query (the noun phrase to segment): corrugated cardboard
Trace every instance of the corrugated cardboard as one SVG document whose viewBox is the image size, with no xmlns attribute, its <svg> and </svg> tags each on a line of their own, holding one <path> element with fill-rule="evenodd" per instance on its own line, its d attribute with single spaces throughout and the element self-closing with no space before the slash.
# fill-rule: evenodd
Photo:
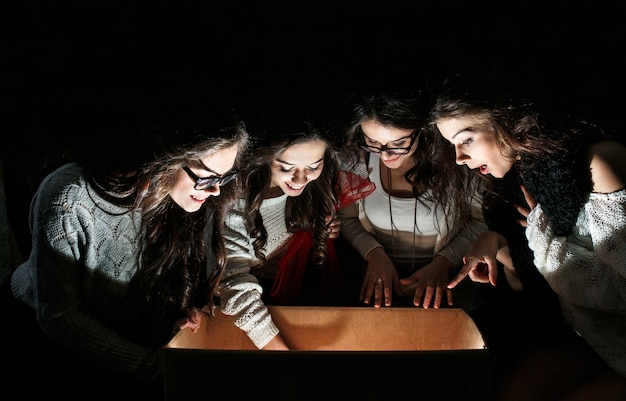
<svg viewBox="0 0 626 401">
<path fill-rule="evenodd" d="M 489 398 L 490 380 L 489 352 L 480 332 L 472 320 L 462 309 L 382 308 L 360 307 L 299 307 L 269 306 L 270 312 L 281 331 L 281 335 L 293 351 L 258 351 L 245 334 L 234 325 L 232 318 L 217 311 L 215 317 L 205 317 L 197 334 L 185 329 L 178 333 L 164 353 L 165 390 L 168 401 L 183 400 L 193 397 L 211 398 L 212 392 L 237 399 L 308 400 L 395 400 L 399 398 L 449 400 L 485 400 Z"/>
</svg>

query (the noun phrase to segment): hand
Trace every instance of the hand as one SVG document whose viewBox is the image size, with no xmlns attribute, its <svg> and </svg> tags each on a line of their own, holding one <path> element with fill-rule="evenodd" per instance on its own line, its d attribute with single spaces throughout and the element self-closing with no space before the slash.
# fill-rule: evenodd
<svg viewBox="0 0 626 401">
<path fill-rule="evenodd" d="M 382 247 L 371 250 L 367 256 L 367 268 L 360 292 L 360 300 L 368 305 L 374 299 L 374 307 L 387 306 L 391 306 L 394 291 L 397 295 L 401 295 L 401 291 L 399 282 L 397 272 L 393 263 Z"/>
<path fill-rule="evenodd" d="M 425 309 L 429 308 L 431 304 L 436 309 L 440 307 L 444 291 L 447 293 L 447 301 L 449 306 L 453 306 L 453 295 L 451 289 L 446 288 L 449 273 L 452 268 L 452 264 L 443 256 L 437 255 L 432 262 L 419 269 L 410 276 L 399 280 L 404 290 L 407 287 L 414 287 L 413 305 L 418 306 L 422 305 Z"/>
<path fill-rule="evenodd" d="M 200 326 L 201 319 L 203 312 L 199 309 L 195 307 L 192 307 L 186 310 L 187 316 L 188 317 L 178 320 L 176 324 L 177 330 L 181 330 L 187 328 L 191 329 L 193 333 L 197 332 Z"/>
<path fill-rule="evenodd" d="M 530 194 L 524 185 L 521 185 L 520 187 L 524 195 L 528 208 L 517 204 L 514 205 L 516 209 L 524 218 L 519 220 L 518 218 L 517 223 L 524 227 L 527 227 L 527 218 L 530 212 L 536 207 L 537 203 L 533 196 Z"/>
<path fill-rule="evenodd" d="M 494 232 L 488 232 L 479 236 L 473 246 L 463 258 L 464 265 L 454 279 L 448 283 L 448 288 L 452 289 L 468 275 L 472 281 L 482 283 L 490 283 L 494 286 L 496 285 L 498 272 L 497 265 L 497 253 L 499 248 L 505 246 L 506 241 L 501 235 Z"/>
<path fill-rule="evenodd" d="M 341 223 L 339 218 L 337 215 L 331 222 L 331 217 L 332 216 L 328 215 L 325 221 L 328 226 L 329 239 L 335 239 L 340 236 Z"/>
<path fill-rule="evenodd" d="M 283 340 L 279 333 L 262 348 L 262 350 L 271 351 L 285 351 L 289 350 L 289 349 L 286 344 Z"/>
</svg>

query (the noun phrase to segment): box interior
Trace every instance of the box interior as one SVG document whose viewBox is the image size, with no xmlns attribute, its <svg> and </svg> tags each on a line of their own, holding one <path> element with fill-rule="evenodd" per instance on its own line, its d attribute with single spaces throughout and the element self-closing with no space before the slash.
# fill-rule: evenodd
<svg viewBox="0 0 626 401">
<path fill-rule="evenodd" d="M 442 350 L 485 349 L 486 345 L 482 335 L 473 321 L 462 309 L 454 308 L 434 309 L 412 308 L 323 307 L 303 307 L 269 306 L 269 310 L 283 337 L 292 350 L 374 351 L 393 350 L 411 351 Z M 256 348 L 242 330 L 238 329 L 234 324 L 233 318 L 216 310 L 215 316 L 204 316 L 197 334 L 187 330 L 180 331 L 170 342 L 169 347 L 179 348 L 242 350 L 252 350 Z"/>
<path fill-rule="evenodd" d="M 358 307 L 297 307 L 269 306 L 270 311 L 291 351 L 258 351 L 242 330 L 235 326 L 232 318 L 217 311 L 214 317 L 204 317 L 196 334 L 188 330 L 181 330 L 163 352 L 165 401 L 184 400 L 210 397 L 217 392 L 230 394 L 237 399 L 269 399 L 277 401 L 310 400 L 362 400 L 431 399 L 439 401 L 489 400 L 491 387 L 490 354 L 481 334 L 471 318 L 462 309 L 382 308 Z"/>
</svg>

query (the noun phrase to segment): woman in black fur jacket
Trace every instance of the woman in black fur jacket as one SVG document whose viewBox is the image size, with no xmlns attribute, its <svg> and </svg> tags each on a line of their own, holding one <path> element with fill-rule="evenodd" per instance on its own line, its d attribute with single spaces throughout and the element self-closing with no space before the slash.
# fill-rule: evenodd
<svg viewBox="0 0 626 401">
<path fill-rule="evenodd" d="M 475 92 L 456 81 L 457 85 L 445 84 L 432 109 L 431 120 L 445 140 L 454 147 L 457 164 L 467 166 L 490 182 L 484 200 L 484 215 L 490 231 L 482 235 L 465 256 L 462 271 L 448 284 L 451 289 L 467 276 L 475 282 L 498 284 L 504 275 L 509 286 L 534 301 L 530 304 L 539 329 L 554 329 L 561 315 L 575 333 L 570 342 L 556 336 L 550 347 L 529 354 L 500 385 L 496 395 L 498 400 L 548 400 L 577 395 L 605 400 L 626 398 L 626 178 L 626 147 L 615 138 L 608 135 L 595 125 L 573 118 L 550 119 L 537 111 L 535 104 L 480 86 Z M 549 310 L 553 296 L 559 302 L 561 313 Z"/>
</svg>

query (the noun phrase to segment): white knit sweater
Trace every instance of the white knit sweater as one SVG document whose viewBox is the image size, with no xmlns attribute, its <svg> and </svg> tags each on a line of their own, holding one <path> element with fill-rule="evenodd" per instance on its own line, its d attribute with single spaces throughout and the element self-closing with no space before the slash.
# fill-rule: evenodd
<svg viewBox="0 0 626 401">
<path fill-rule="evenodd" d="M 588 200 L 581 210 L 572 233 L 567 237 L 555 236 L 552 227 L 539 204 L 527 217 L 528 226 L 526 232 L 530 247 L 534 253 L 534 263 L 558 295 L 564 315 L 573 328 L 618 372 L 626 377 L 626 189 L 608 194 L 591 193 Z"/>
<path fill-rule="evenodd" d="M 254 275 L 250 271 L 251 267 L 261 262 L 254 254 L 252 241 L 244 225 L 245 204 L 241 199 L 225 219 L 224 238 L 228 253 L 227 267 L 219 287 L 221 309 L 224 314 L 235 316 L 235 324 L 244 331 L 255 345 L 259 348 L 264 347 L 279 331 L 272 320 L 267 308 L 261 299 L 262 289 Z M 268 236 L 265 252 L 265 256 L 269 258 L 277 250 L 292 236 L 287 231 L 285 219 L 285 207 L 288 196 L 284 194 L 278 197 L 264 200 L 261 206 L 260 210 Z"/>
</svg>

